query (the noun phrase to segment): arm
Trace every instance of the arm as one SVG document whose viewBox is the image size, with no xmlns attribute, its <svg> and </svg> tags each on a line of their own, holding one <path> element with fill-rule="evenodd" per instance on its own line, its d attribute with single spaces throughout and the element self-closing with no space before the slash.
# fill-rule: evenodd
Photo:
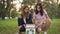
<svg viewBox="0 0 60 34">
<path fill-rule="evenodd" d="M 22 28 L 21 23 L 21 16 L 19 16 L 18 19 L 18 28 L 20 31 L 21 26 Z"/>
<path fill-rule="evenodd" d="M 49 20 L 50 24 L 52 22 L 49 16 L 46 14 L 46 19 Z"/>
<path fill-rule="evenodd" d="M 37 23 L 37 22 L 36 18 L 33 19 L 35 26 Z"/>
<path fill-rule="evenodd" d="M 37 24 L 37 20 L 34 12 L 33 16 L 33 20 L 34 24 Z"/>
<path fill-rule="evenodd" d="M 46 10 L 44 10 L 45 15 L 47 20 L 50 22 L 52 22 L 49 16 L 48 15 Z"/>
</svg>

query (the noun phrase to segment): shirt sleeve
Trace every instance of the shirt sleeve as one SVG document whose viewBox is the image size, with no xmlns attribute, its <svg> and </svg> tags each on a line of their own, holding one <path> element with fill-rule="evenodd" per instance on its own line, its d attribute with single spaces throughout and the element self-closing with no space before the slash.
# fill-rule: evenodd
<svg viewBox="0 0 60 34">
<path fill-rule="evenodd" d="M 18 18 L 18 26 L 23 25 L 24 24 L 22 18 Z"/>
<path fill-rule="evenodd" d="M 33 17 L 31 13 L 30 16 L 31 20 Z"/>
</svg>

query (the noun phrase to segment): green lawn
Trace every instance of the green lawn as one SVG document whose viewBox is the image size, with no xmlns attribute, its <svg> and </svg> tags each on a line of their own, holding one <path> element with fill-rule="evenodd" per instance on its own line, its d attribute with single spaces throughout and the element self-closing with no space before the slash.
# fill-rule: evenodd
<svg viewBox="0 0 60 34">
<path fill-rule="evenodd" d="M 3 20 L 0 19 L 0 34 L 15 34 L 17 32 L 18 28 L 17 29 L 18 25 L 17 27 L 18 22 L 17 24 L 17 19 L 13 19 Z M 53 21 L 50 28 L 49 27 L 48 34 L 60 34 L 60 19 L 53 19 Z"/>
<path fill-rule="evenodd" d="M 10 19 L 6 20 L 0 20 L 0 34 L 13 34 L 17 32 L 17 24 L 18 24 L 16 19 Z"/>
<path fill-rule="evenodd" d="M 48 32 L 48 34 L 60 34 L 60 19 L 53 19 L 53 21 L 50 28 Z"/>
</svg>

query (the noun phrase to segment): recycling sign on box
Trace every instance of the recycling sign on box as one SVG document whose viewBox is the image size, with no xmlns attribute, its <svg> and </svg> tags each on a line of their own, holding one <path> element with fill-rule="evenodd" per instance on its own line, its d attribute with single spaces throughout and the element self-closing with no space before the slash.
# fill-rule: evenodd
<svg viewBox="0 0 60 34">
<path fill-rule="evenodd" d="M 33 24 L 26 24 L 26 34 L 35 34 L 35 25 Z"/>
</svg>

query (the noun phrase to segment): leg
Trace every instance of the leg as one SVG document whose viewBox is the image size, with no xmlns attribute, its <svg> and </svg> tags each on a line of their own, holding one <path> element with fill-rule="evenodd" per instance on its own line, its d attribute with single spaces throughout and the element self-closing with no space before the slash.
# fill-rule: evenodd
<svg viewBox="0 0 60 34">
<path fill-rule="evenodd" d="M 37 31 L 38 34 L 40 34 L 41 30 L 41 26 L 37 27 L 36 31 Z"/>
<path fill-rule="evenodd" d="M 47 30 L 49 29 L 51 22 L 48 20 L 46 20 L 45 23 L 45 27 L 43 32 L 45 33 L 43 34 L 47 34 Z"/>
<path fill-rule="evenodd" d="M 51 23 L 49 20 L 48 20 L 46 20 L 45 29 L 46 32 L 49 28 Z"/>
<path fill-rule="evenodd" d="M 18 33 L 18 34 L 22 34 L 19 30 Z"/>
<path fill-rule="evenodd" d="M 21 26 L 19 26 L 18 29 L 18 34 L 21 34 L 20 30 L 21 28 Z"/>
</svg>

